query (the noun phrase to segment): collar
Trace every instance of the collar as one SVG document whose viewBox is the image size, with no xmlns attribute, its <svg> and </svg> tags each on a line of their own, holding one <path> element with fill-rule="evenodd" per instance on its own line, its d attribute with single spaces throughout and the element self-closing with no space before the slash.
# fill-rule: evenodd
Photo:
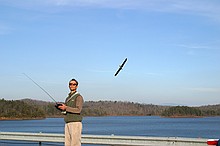
<svg viewBox="0 0 220 146">
<path fill-rule="evenodd" d="M 78 91 L 72 91 L 69 93 L 69 97 L 70 96 L 76 93 Z"/>
</svg>

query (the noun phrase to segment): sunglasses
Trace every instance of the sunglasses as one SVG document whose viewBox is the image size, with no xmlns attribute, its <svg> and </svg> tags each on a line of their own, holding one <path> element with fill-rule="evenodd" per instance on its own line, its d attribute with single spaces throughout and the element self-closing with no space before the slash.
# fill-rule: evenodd
<svg viewBox="0 0 220 146">
<path fill-rule="evenodd" d="M 69 83 L 69 86 L 73 85 L 74 86 L 78 85 L 77 84 L 71 83 Z"/>
</svg>

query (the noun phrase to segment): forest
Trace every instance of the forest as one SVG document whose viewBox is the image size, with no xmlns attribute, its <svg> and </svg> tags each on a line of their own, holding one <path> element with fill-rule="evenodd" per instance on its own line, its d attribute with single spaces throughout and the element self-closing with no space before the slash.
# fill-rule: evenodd
<svg viewBox="0 0 220 146">
<path fill-rule="evenodd" d="M 143 104 L 131 102 L 123 101 L 86 101 L 83 106 L 82 115 L 85 116 L 151 116 L 174 117 L 193 117 L 216 116 L 220 116 L 220 104 L 214 105 L 210 105 L 197 107 L 179 106 L 167 106 L 148 104 Z M 29 99 L 15 100 L 10 100 L 0 99 L 0 119 L 34 119 L 38 118 L 57 117 L 61 117 L 63 116 L 60 111 L 55 108 L 55 103 L 36 100 Z"/>
<path fill-rule="evenodd" d="M 45 112 L 37 106 L 33 106 L 28 104 L 24 102 L 19 100 L 15 101 L 11 100 L 7 101 L 3 99 L 0 99 L 0 120 L 5 119 L 34 119 L 45 118 L 46 116 Z"/>
</svg>

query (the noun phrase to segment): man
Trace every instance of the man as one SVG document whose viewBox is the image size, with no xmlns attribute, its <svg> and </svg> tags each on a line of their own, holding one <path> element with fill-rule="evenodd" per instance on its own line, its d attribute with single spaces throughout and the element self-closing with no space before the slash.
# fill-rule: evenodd
<svg viewBox="0 0 220 146">
<path fill-rule="evenodd" d="M 68 96 L 65 101 L 65 104 L 60 105 L 58 108 L 62 110 L 65 116 L 64 118 L 65 124 L 65 146 L 81 146 L 81 142 L 82 124 L 82 115 L 80 114 L 82 109 L 83 102 L 83 98 L 77 91 L 78 86 L 78 82 L 76 79 L 72 79 L 71 81 L 70 79 L 69 86 L 70 92 Z"/>
</svg>

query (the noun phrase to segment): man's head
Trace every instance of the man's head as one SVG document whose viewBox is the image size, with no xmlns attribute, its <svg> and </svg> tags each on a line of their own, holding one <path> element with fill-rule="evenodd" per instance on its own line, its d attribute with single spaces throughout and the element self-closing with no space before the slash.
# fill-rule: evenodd
<svg viewBox="0 0 220 146">
<path fill-rule="evenodd" d="M 69 89 L 72 91 L 76 91 L 78 86 L 78 81 L 75 79 L 71 79 L 69 82 Z"/>
</svg>

